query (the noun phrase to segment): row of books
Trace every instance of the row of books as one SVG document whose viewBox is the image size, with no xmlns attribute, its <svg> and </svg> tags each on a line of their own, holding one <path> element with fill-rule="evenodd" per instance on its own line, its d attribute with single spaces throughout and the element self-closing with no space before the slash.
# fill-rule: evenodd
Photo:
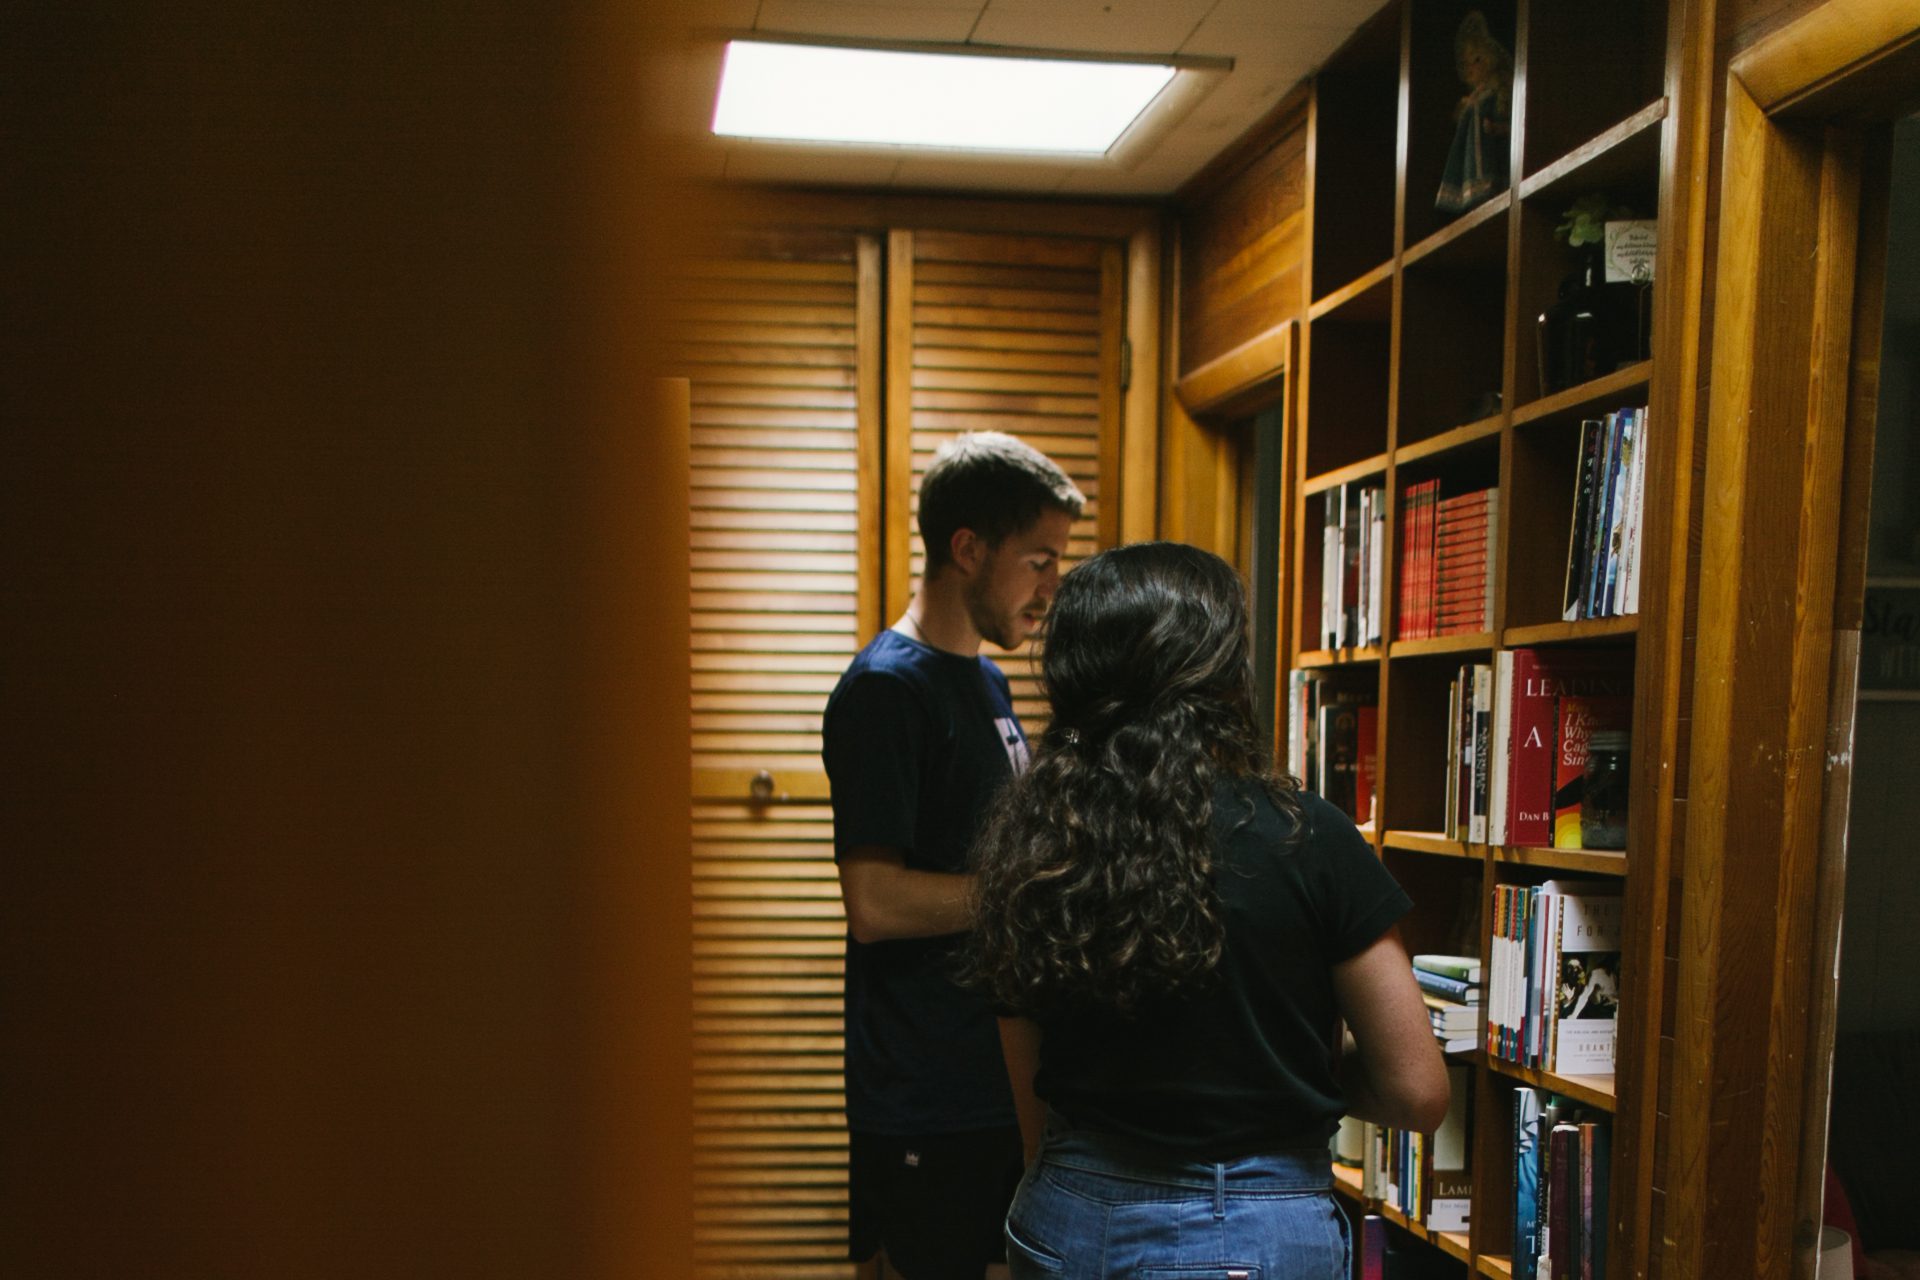
<svg viewBox="0 0 1920 1280">
<path fill-rule="evenodd" d="M 1488 1004 L 1485 1036 L 1487 1053 L 1493 1057 L 1565 1075 L 1610 1075 L 1614 1073 L 1619 995 L 1622 901 L 1615 886 L 1550 879 L 1539 886 L 1507 884 L 1495 885 Z"/>
<path fill-rule="evenodd" d="M 1493 623 L 1495 549 L 1501 496 L 1497 486 L 1442 498 L 1438 478 L 1411 485 L 1406 490 L 1399 521 L 1402 552 L 1397 567 L 1396 639 L 1411 640 L 1492 630 Z"/>
<path fill-rule="evenodd" d="M 1470 1229 L 1472 1194 L 1470 1154 L 1472 1079 L 1466 1064 L 1449 1064 L 1450 1104 L 1445 1118 L 1431 1136 L 1347 1118 L 1336 1135 L 1335 1160 L 1361 1168 L 1361 1193 L 1433 1231 L 1465 1233 Z"/>
<path fill-rule="evenodd" d="M 1515 1207 L 1511 1273 L 1515 1280 L 1605 1280 L 1609 1202 L 1610 1126 L 1608 1118 L 1531 1087 L 1514 1089 L 1514 1167 Z"/>
<path fill-rule="evenodd" d="M 1382 641 L 1382 589 L 1385 557 L 1386 505 L 1384 488 L 1349 483 L 1327 491 L 1324 497 L 1321 604 L 1322 642 L 1327 649 L 1375 645 Z"/>
<path fill-rule="evenodd" d="M 1343 685 L 1317 672 L 1294 670 L 1289 673 L 1287 771 L 1364 827 L 1373 821 L 1377 771 L 1378 711 L 1372 692 Z"/>
<path fill-rule="evenodd" d="M 1413 973 L 1429 1012 L 1430 1022 L 1443 1051 L 1448 1053 L 1469 1052 L 1480 1047 L 1484 1040 L 1484 1007 L 1482 1003 L 1481 964 L 1477 957 L 1419 953 L 1412 958 Z"/>
<path fill-rule="evenodd" d="M 1626 729 L 1629 721 L 1631 678 L 1627 655 L 1616 652 L 1521 648 L 1494 653 L 1492 663 L 1462 664 L 1450 688 L 1446 768 L 1445 830 L 1455 839 L 1506 846 L 1583 848 L 1582 815 L 1589 738 L 1595 730 Z"/>
<path fill-rule="evenodd" d="M 1566 621 L 1638 613 L 1645 450 L 1640 447 L 1646 430 L 1646 407 L 1620 410 L 1582 422 L 1570 530 L 1567 572 L 1563 592 L 1563 617 Z"/>
</svg>

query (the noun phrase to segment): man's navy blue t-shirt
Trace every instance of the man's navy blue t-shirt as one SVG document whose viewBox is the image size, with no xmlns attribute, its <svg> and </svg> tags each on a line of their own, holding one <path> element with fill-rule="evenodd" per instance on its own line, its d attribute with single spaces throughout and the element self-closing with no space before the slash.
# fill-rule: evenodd
<svg viewBox="0 0 1920 1280">
<path fill-rule="evenodd" d="M 853 659 L 827 703 L 822 752 L 831 787 L 837 859 L 858 845 L 900 848 L 910 869 L 954 873 L 969 869 L 969 850 L 997 791 L 1027 762 L 1027 744 L 1014 713 L 1006 677 L 989 659 L 948 654 L 888 629 Z M 847 1110 L 850 1129 L 896 1135 L 956 1132 L 1015 1123 L 994 1008 L 985 997 L 955 983 L 960 933 L 942 937 L 847 943 L 845 1017 Z"/>
</svg>

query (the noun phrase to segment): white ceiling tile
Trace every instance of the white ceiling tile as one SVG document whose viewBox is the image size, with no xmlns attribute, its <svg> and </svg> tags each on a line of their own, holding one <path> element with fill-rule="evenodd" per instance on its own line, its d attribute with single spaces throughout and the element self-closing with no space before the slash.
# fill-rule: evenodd
<svg viewBox="0 0 1920 1280">
<path fill-rule="evenodd" d="M 972 36 L 976 42 L 1038 48 L 1115 53 L 1171 53 L 1177 50 L 1211 7 L 1212 0 L 991 0 Z"/>
<path fill-rule="evenodd" d="M 870 0 L 702 0 L 703 27 L 745 29 L 755 20 L 760 30 L 854 38 L 992 43 L 1101 52 L 1176 52 L 1234 58 L 1235 68 L 1130 169 L 1099 163 L 1045 160 L 989 160 L 947 155 L 903 157 L 900 152 L 739 142 L 719 144 L 708 134 L 719 68 L 718 43 L 649 78 L 676 133 L 694 140 L 695 169 L 708 175 L 723 165 L 728 180 L 1106 197 L 1171 193 L 1248 129 L 1318 66 L 1378 7 L 1378 0 L 1288 0 L 1283 9 L 1271 0 Z"/>
<path fill-rule="evenodd" d="M 910 6 L 881 3 L 852 3 L 845 0 L 763 0 L 755 29 L 766 32 L 840 37 L 851 39 L 898 40 L 959 43 L 966 40 L 978 15 L 978 5 Z"/>
<path fill-rule="evenodd" d="M 1257 52 L 1260 48 L 1295 44 L 1303 33 L 1337 29 L 1342 40 L 1381 7 L 1375 0 L 1289 0 L 1283 12 L 1277 12 L 1272 0 L 1221 0 L 1204 17 L 1180 52 L 1213 56 L 1237 56 Z"/>
<path fill-rule="evenodd" d="M 876 186 L 887 185 L 900 161 L 896 155 L 864 152 L 854 148 L 793 147 L 770 144 L 737 143 L 729 149 L 725 178 L 730 181 Z"/>
</svg>

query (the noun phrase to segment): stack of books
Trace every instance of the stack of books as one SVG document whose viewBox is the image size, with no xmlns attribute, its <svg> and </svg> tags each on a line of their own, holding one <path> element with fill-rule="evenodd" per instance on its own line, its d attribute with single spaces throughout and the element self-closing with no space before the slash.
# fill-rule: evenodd
<svg viewBox="0 0 1920 1280">
<path fill-rule="evenodd" d="M 1469 1052 L 1481 1046 L 1484 1024 L 1480 963 L 1477 957 L 1426 953 L 1412 957 L 1414 976 L 1427 1005 L 1433 1030 L 1444 1052 Z"/>
<path fill-rule="evenodd" d="M 1605 1277 L 1610 1173 L 1610 1119 L 1528 1086 L 1515 1089 L 1515 1141 L 1513 1173 L 1515 1208 L 1511 1265 L 1513 1280 L 1564 1280 L 1571 1277 Z"/>
<path fill-rule="evenodd" d="M 1360 827 L 1373 822 L 1377 771 L 1378 709 L 1372 692 L 1336 682 L 1321 673 L 1295 669 L 1289 673 L 1287 771 L 1305 786 L 1346 812 Z"/>
<path fill-rule="evenodd" d="M 1385 551 L 1385 489 L 1348 483 L 1324 493 L 1321 600 L 1321 643 L 1328 649 L 1375 645 L 1382 640 L 1383 601 L 1382 591 Z"/>
<path fill-rule="evenodd" d="M 1613 1075 L 1615 1066 L 1623 903 L 1616 885 L 1550 880 L 1539 886 L 1498 884 L 1494 890 L 1491 966 L 1484 1046 L 1491 1057 L 1563 1075 Z"/>
<path fill-rule="evenodd" d="M 1646 408 L 1622 409 L 1582 423 L 1569 540 L 1568 564 L 1563 595 L 1564 621 L 1638 613 L 1645 451 L 1641 446 L 1646 428 Z"/>
<path fill-rule="evenodd" d="M 1409 485 L 1399 519 L 1402 552 L 1397 574 L 1399 598 L 1395 637 L 1410 640 L 1492 630 L 1494 554 L 1499 518 L 1499 489 L 1489 488 L 1441 498 L 1439 479 Z"/>
</svg>

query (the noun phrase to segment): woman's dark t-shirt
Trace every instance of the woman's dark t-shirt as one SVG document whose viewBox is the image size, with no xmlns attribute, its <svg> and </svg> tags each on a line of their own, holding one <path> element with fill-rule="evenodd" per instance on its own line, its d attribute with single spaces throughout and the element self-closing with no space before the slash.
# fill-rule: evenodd
<svg viewBox="0 0 1920 1280">
<path fill-rule="evenodd" d="M 1345 1107 L 1331 1065 L 1337 1014 L 1330 968 L 1364 950 L 1409 910 L 1412 904 L 1344 813 L 1311 793 L 1300 793 L 1306 832 L 1292 840 L 1292 825 L 1256 782 L 1222 784 L 1214 798 L 1215 878 L 1225 925 L 1225 946 L 1218 970 L 1204 989 L 1159 1001 L 1130 1017 L 1085 1008 L 1044 1016 L 1036 1092 L 1074 1125 L 1192 1157 L 1220 1160 L 1263 1151 L 1326 1145 Z"/>
</svg>

